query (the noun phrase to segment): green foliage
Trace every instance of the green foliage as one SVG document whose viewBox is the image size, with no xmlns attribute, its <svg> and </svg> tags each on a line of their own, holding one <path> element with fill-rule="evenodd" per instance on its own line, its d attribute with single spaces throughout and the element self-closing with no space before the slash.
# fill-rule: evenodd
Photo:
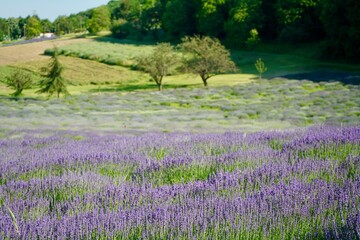
<svg viewBox="0 0 360 240">
<path fill-rule="evenodd" d="M 12 96 L 16 97 L 20 96 L 23 90 L 31 88 L 33 83 L 31 74 L 23 70 L 18 70 L 8 77 L 6 82 L 7 86 L 15 90 L 15 92 L 11 94 Z"/>
<path fill-rule="evenodd" d="M 298 1 L 292 0 L 277 0 L 275 6 L 275 12 L 279 28 L 278 29 L 278 39 L 282 41 L 293 43 L 315 41 L 323 37 L 323 33 L 321 23 L 319 19 L 318 9 L 320 4 L 321 0 L 302 0 Z"/>
<path fill-rule="evenodd" d="M 67 34 L 73 32 L 73 25 L 71 21 L 69 20 L 67 16 L 60 16 L 54 21 L 55 29 L 55 34 L 59 36 L 65 34 Z"/>
<path fill-rule="evenodd" d="M 45 19 L 41 20 L 42 33 L 43 32 L 45 33 L 52 32 L 54 31 L 54 25 L 51 21 L 47 19 Z"/>
<path fill-rule="evenodd" d="M 27 39 L 32 39 L 30 38 L 38 37 L 42 31 L 42 27 L 41 22 L 36 15 L 31 17 L 27 19 L 27 24 L 25 27 L 25 35 Z"/>
<path fill-rule="evenodd" d="M 101 31 L 101 30 L 105 30 L 109 29 L 111 23 L 110 20 L 110 12 L 107 6 L 103 6 L 101 7 L 100 7 L 93 9 L 91 18 L 89 22 L 89 25 L 88 30 L 91 34 L 95 34 Z"/>
<path fill-rule="evenodd" d="M 58 50 L 56 48 L 55 50 L 50 63 L 48 67 L 42 70 L 46 73 L 42 76 L 46 77 L 44 79 L 40 81 L 40 90 L 37 91 L 37 93 L 47 93 L 51 96 L 55 93 L 57 94 L 57 98 L 59 98 L 61 93 L 64 94 L 69 94 L 68 90 L 67 92 L 66 84 L 62 76 L 63 72 L 63 68 L 59 60 L 58 54 Z"/>
<path fill-rule="evenodd" d="M 225 10 L 226 0 L 201 0 L 201 5 L 197 15 L 197 29 L 198 33 L 214 37 L 219 37 L 224 34 L 223 23 L 226 18 L 224 8 Z"/>
<path fill-rule="evenodd" d="M 138 30 L 134 24 L 124 19 L 118 19 L 112 23 L 111 28 L 112 36 L 116 38 L 123 39 L 123 38 L 136 39 L 137 41 L 138 31 Z"/>
<path fill-rule="evenodd" d="M 246 39 L 246 44 L 248 47 L 248 48 L 252 49 L 257 46 L 260 42 L 260 39 L 259 34 L 257 30 L 258 29 L 251 29 L 249 33 L 249 36 L 247 40 Z"/>
<path fill-rule="evenodd" d="M 186 55 L 184 59 L 184 62 L 186 70 L 192 73 L 200 75 L 205 87 L 207 85 L 207 81 L 209 78 L 218 74 L 237 70 L 234 62 L 230 58 L 230 54 L 228 50 L 222 45 L 218 39 L 213 38 L 209 37 L 204 37 L 196 36 L 194 37 L 186 37 L 182 39 L 181 48 Z"/>
<path fill-rule="evenodd" d="M 323 50 L 324 56 L 333 58 L 344 57 L 356 60 L 360 60 L 360 51 L 359 47 L 360 37 L 360 19 L 359 15 L 360 7 L 360 1 L 354 0 L 323 0 L 322 3 L 320 18 L 327 36 L 324 43 L 324 48 Z"/>
<path fill-rule="evenodd" d="M 260 58 L 256 60 L 255 66 L 259 74 L 259 78 L 262 79 L 262 74 L 266 72 L 267 70 L 267 69 L 264 62 L 263 62 L 261 58 Z"/>
<path fill-rule="evenodd" d="M 162 18 L 162 22 L 164 30 L 169 34 L 171 38 L 180 38 L 187 35 L 193 35 L 196 31 L 196 24 L 194 24 L 196 21 L 195 17 L 197 13 L 196 11 L 197 7 L 196 8 L 197 1 L 192 1 L 174 0 L 172 1 L 168 1 L 165 8 L 165 11 Z"/>
<path fill-rule="evenodd" d="M 162 89 L 163 80 L 164 76 L 165 76 L 171 72 L 175 65 L 178 61 L 177 55 L 174 53 L 173 48 L 169 43 L 160 43 L 155 47 L 153 51 L 150 55 L 138 58 L 138 65 L 148 73 L 149 73 L 152 78 L 156 83 L 158 87 L 159 91 L 163 90 Z"/>
<path fill-rule="evenodd" d="M 261 29 L 264 14 L 261 11 L 261 1 L 255 0 L 236 0 L 233 4 L 229 9 L 229 18 L 224 24 L 226 35 L 226 40 L 227 44 L 233 47 L 241 47 L 245 46 L 248 36 L 249 32 L 253 29 Z"/>
<path fill-rule="evenodd" d="M 9 40 L 16 39 L 18 39 L 21 35 L 21 30 L 19 24 L 19 19 L 18 19 L 11 17 L 12 18 L 8 18 L 7 21 L 8 29 L 6 30 Z"/>
</svg>

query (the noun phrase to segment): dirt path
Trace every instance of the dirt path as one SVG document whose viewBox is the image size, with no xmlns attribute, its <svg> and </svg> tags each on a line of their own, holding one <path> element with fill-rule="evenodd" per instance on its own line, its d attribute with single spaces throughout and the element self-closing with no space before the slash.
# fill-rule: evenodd
<svg viewBox="0 0 360 240">
<path fill-rule="evenodd" d="M 0 47 L 0 65 L 9 65 L 18 63 L 23 62 L 27 62 L 47 58 L 47 56 L 42 55 L 46 49 L 54 47 L 54 45 L 59 47 L 62 46 L 77 43 L 88 42 L 93 40 L 91 39 L 61 39 L 59 40 L 55 40 L 39 42 L 35 43 L 23 44 L 11 46 Z"/>
</svg>

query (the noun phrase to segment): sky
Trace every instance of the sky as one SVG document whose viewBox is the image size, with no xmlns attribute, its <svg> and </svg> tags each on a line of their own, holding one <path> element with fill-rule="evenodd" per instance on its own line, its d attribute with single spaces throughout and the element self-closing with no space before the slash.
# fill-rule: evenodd
<svg viewBox="0 0 360 240">
<path fill-rule="evenodd" d="M 46 18 L 52 21 L 56 19 L 60 15 L 68 15 L 73 13 L 77 13 L 95 7 L 106 4 L 110 1 L 108 0 L 0 0 L 0 18 L 17 17 L 27 17 L 25 16 L 36 14 L 42 19 Z"/>
</svg>

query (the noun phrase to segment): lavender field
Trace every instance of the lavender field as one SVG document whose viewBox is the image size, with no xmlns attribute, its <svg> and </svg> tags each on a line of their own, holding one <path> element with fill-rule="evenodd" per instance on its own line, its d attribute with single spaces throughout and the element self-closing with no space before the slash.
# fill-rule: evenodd
<svg viewBox="0 0 360 240">
<path fill-rule="evenodd" d="M 250 133 L 231 132 L 213 134 L 205 133 L 148 133 L 135 136 L 116 135 L 61 131 L 51 136 L 41 137 L 41 130 L 28 131 L 20 138 L 0 140 L 0 239 L 358 239 L 360 235 L 360 126 L 346 127 L 333 127 L 324 125 L 297 130 Z"/>
</svg>

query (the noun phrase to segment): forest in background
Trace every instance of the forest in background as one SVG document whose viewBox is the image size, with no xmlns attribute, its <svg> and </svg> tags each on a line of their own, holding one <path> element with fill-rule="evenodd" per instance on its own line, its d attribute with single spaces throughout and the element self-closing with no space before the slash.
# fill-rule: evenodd
<svg viewBox="0 0 360 240">
<path fill-rule="evenodd" d="M 276 42 L 296 45 L 317 42 L 323 57 L 330 59 L 339 58 L 358 62 L 360 58 L 360 49 L 357 45 L 360 41 L 360 1 L 356 0 L 256 0 L 110 0 L 109 4 L 68 16 L 60 16 L 53 22 L 46 19 L 41 19 L 36 15 L 23 18 L 0 18 L 0 41 L 15 39 L 21 37 L 32 38 L 37 36 L 42 32 L 54 32 L 58 35 L 86 31 L 93 34 L 103 30 L 111 30 L 113 36 L 117 38 L 125 38 L 140 41 L 177 41 L 187 35 L 205 35 L 221 39 L 223 43 L 232 48 L 253 49 L 261 42 Z"/>
</svg>

